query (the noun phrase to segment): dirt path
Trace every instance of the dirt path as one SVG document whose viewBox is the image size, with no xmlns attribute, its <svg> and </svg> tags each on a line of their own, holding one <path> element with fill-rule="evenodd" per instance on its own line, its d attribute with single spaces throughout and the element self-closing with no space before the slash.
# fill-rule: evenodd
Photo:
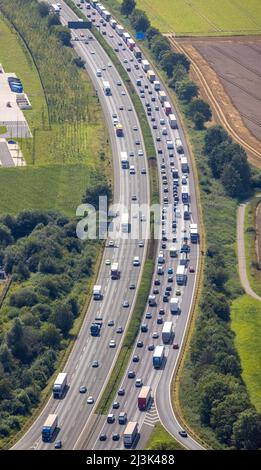
<svg viewBox="0 0 261 470">
<path fill-rule="evenodd" d="M 256 245 L 257 259 L 260 267 L 261 265 L 261 202 L 259 202 L 259 203 L 256 210 L 256 235 L 257 233 L 256 241 Z"/>
<path fill-rule="evenodd" d="M 244 228 L 245 210 L 246 204 L 240 204 L 238 208 L 237 217 L 237 240 L 238 260 L 239 272 L 241 283 L 247 294 L 256 299 L 261 301 L 261 297 L 256 294 L 252 289 L 249 282 L 247 275 L 246 266 L 245 254 L 244 233 Z"/>
<path fill-rule="evenodd" d="M 237 143 L 238 143 L 246 150 L 250 162 L 261 169 L 261 142 L 252 135 L 245 125 L 238 110 L 234 106 L 221 83 L 217 74 L 209 65 L 196 48 L 190 43 L 186 41 L 181 44 L 180 40 L 168 37 L 174 48 L 181 52 L 186 54 L 191 62 L 191 69 L 192 77 L 200 87 L 203 98 L 206 98 L 211 105 L 215 121 L 221 124 Z"/>
</svg>

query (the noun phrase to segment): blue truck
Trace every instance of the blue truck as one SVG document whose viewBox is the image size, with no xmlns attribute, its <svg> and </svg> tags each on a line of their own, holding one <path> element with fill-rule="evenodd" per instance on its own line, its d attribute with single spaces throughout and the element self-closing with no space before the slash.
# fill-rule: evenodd
<svg viewBox="0 0 261 470">
<path fill-rule="evenodd" d="M 162 345 L 157 345 L 154 351 L 153 358 L 153 365 L 156 369 L 161 367 L 163 361 L 165 356 L 164 355 L 165 347 Z"/>
<path fill-rule="evenodd" d="M 55 414 L 49 414 L 49 415 L 44 424 L 42 430 L 42 440 L 45 442 L 50 442 L 52 439 L 57 428 L 58 424 L 58 416 Z"/>
<path fill-rule="evenodd" d="M 100 334 L 101 329 L 102 325 L 102 323 L 100 322 L 93 322 L 90 327 L 91 336 L 99 336 Z"/>
</svg>

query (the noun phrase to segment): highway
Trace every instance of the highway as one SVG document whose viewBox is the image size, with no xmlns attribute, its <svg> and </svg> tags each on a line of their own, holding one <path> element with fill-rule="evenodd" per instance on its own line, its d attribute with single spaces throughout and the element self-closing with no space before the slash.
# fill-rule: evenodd
<svg viewBox="0 0 261 470">
<path fill-rule="evenodd" d="M 73 448 L 88 418 L 92 413 L 108 379 L 123 338 L 123 334 L 117 334 L 116 329 L 120 326 L 126 329 L 133 308 L 145 258 L 147 243 L 145 239 L 143 248 L 139 246 L 139 240 L 132 240 L 127 234 L 125 239 L 118 238 L 115 242 L 115 247 L 109 247 L 107 242 L 96 283 L 102 286 L 103 299 L 99 301 L 91 300 L 84 322 L 64 370 L 68 375 L 69 388 L 64 398 L 60 400 L 56 400 L 51 397 L 39 416 L 25 435 L 16 444 L 12 449 L 53 449 L 54 442 L 57 438 L 62 440 L 63 448 L 69 449 Z M 114 202 L 123 205 L 129 210 L 132 196 L 137 195 L 137 203 L 141 204 L 149 202 L 149 188 L 148 171 L 141 173 L 141 168 L 148 170 L 144 145 L 138 119 L 127 91 L 123 85 L 119 86 L 115 83 L 121 80 L 116 70 L 99 44 L 93 38 L 87 45 L 78 30 L 72 32 L 73 37 L 80 37 L 80 41 L 73 41 L 77 53 L 86 63 L 86 68 L 96 88 L 104 113 L 110 135 L 114 164 Z M 41 430 L 45 420 L 50 413 L 54 413 L 58 415 L 59 432 L 50 443 L 42 442 L 41 435 Z M 122 170 L 120 163 L 120 151 L 134 152 L 133 164 L 137 173 L 130 175 L 128 170 Z M 118 261 L 121 273 L 120 280 L 111 280 L 110 273 L 110 267 L 104 263 L 108 258 L 112 262 Z M 90 337 L 90 325 L 94 319 L 102 317 L 103 324 L 100 337 Z M 74 20 L 77 16 L 62 2 L 61 22 L 66 25 L 69 19 Z M 124 137 L 116 137 L 115 129 L 112 119 L 113 112 L 117 114 L 124 130 Z M 111 96 L 105 96 L 102 85 L 102 79 L 108 80 L 111 86 Z M 141 267 L 134 267 L 132 263 L 134 256 L 140 256 Z M 120 231 L 120 217 L 115 217 L 113 226 Z M 79 394 L 79 386 L 87 386 L 87 394 Z M 87 404 L 87 396 L 94 396 L 94 405 Z M 109 348 L 109 343 L 112 338 L 116 341 L 116 348 Z M 93 368 L 91 364 L 95 360 L 99 360 L 99 368 Z M 123 308 L 121 303 L 125 300 L 129 301 L 129 308 Z M 102 69 L 102 78 L 95 76 L 98 68 Z M 147 220 L 139 224 L 144 226 L 147 233 L 148 225 Z M 137 287 L 133 290 L 129 290 L 130 283 L 134 283 Z M 114 319 L 114 327 L 108 326 L 108 321 Z M 139 150 L 143 150 L 143 156 L 137 156 Z M 135 140 L 140 140 L 139 146 L 134 144 Z M 135 125 L 138 130 L 132 130 Z M 122 110 L 118 109 L 123 106 Z"/>
<path fill-rule="evenodd" d="M 170 395 L 171 383 L 189 320 L 198 268 L 199 250 L 199 244 L 191 244 L 191 248 L 188 258 L 188 264 L 194 267 L 195 272 L 191 273 L 187 270 L 188 277 L 186 286 L 180 288 L 180 297 L 181 315 L 171 315 L 168 302 L 163 302 L 163 295 L 167 286 L 172 286 L 171 297 L 175 295 L 177 287 L 174 282 L 168 283 L 167 268 L 173 268 L 174 274 L 181 258 L 170 258 L 169 249 L 173 234 L 168 237 L 168 244 L 159 246 L 165 256 L 164 276 L 158 276 L 155 272 L 154 279 L 160 279 L 159 293 L 157 295 L 157 306 L 146 309 L 153 314 L 151 319 L 143 319 L 148 326 L 148 331 L 139 335 L 138 339 L 143 341 L 143 348 L 134 347 L 133 355 L 139 355 L 139 363 L 133 363 L 131 359 L 121 386 L 126 391 L 124 396 L 116 396 L 114 400 L 120 403 L 119 409 L 109 411 L 115 415 L 115 423 L 109 424 L 101 419 L 95 426 L 95 432 L 90 433 L 91 422 L 87 421 L 85 428 L 77 442 L 76 448 L 113 449 L 123 449 L 123 441 L 122 437 L 124 426 L 118 424 L 118 416 L 121 411 L 127 412 L 128 420 L 138 422 L 141 437 L 145 428 L 147 433 L 148 426 L 152 426 L 159 419 L 168 431 L 188 449 L 203 449 L 192 437 L 182 438 L 179 434 L 182 428 L 173 413 Z M 185 153 L 190 164 L 190 172 L 188 176 L 190 192 L 190 200 L 191 220 L 183 221 L 183 205 L 180 200 L 177 206 L 180 210 L 180 217 L 175 218 L 177 223 L 176 236 L 179 253 L 181 246 L 181 239 L 185 230 L 188 234 L 190 222 L 199 223 L 191 160 L 182 128 L 178 119 L 178 130 L 172 129 L 159 100 L 158 93 L 154 91 L 153 87 L 139 63 L 120 37 L 108 22 L 102 26 L 100 13 L 95 12 L 95 22 L 100 28 L 101 32 L 106 31 L 104 38 L 114 48 L 118 49 L 117 54 L 125 68 L 130 67 L 129 76 L 139 95 L 142 87 L 144 94 L 142 100 L 146 112 L 146 103 L 152 108 L 151 117 L 147 119 L 151 127 L 157 153 L 159 171 L 162 177 L 161 181 L 161 199 L 163 207 L 174 203 L 172 191 L 173 184 L 171 170 L 173 163 L 178 170 L 181 178 L 181 160 L 177 150 L 170 152 L 167 148 L 167 139 L 181 138 Z M 161 335 L 162 325 L 157 324 L 157 313 L 161 307 L 165 312 L 163 320 L 172 320 L 175 330 L 175 342 L 179 344 L 180 349 L 173 349 L 171 344 L 166 346 L 165 350 L 166 360 L 161 370 L 154 370 L 152 363 L 153 352 L 148 350 L 148 344 L 162 344 Z M 136 378 L 141 378 L 144 385 L 150 385 L 154 399 L 151 410 L 146 413 L 138 411 L 137 398 L 140 389 L 134 385 Z M 167 230 L 172 231 L 172 223 L 175 215 L 170 211 L 164 221 Z M 128 374 L 130 370 L 135 372 L 135 378 L 128 378 Z M 107 435 L 105 441 L 99 441 L 100 433 Z M 112 440 L 112 434 L 119 434 L 119 441 Z M 142 79 L 142 86 L 136 86 L 136 78 Z M 158 332 L 158 338 L 152 339 L 153 332 Z M 163 127 L 167 128 L 167 135 L 162 135 Z M 169 157 L 169 153 L 174 153 L 174 157 Z M 177 115 L 172 103 L 172 110 Z M 164 124 L 159 122 L 164 118 Z M 81 10 L 87 13 L 91 11 Z M 167 197 L 165 203 L 163 197 Z M 92 16 L 95 11 L 91 10 Z"/>
</svg>

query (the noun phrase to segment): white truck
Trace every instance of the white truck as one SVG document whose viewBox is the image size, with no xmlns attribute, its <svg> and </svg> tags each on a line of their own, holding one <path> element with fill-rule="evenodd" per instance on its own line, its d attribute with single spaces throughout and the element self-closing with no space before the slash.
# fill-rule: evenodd
<svg viewBox="0 0 261 470">
<path fill-rule="evenodd" d="M 138 424 L 139 423 L 130 421 L 127 425 L 124 431 L 123 435 L 123 439 L 124 445 L 126 448 L 131 448 L 134 443 L 137 437 L 138 433 Z"/>
<path fill-rule="evenodd" d="M 53 388 L 53 398 L 60 398 L 62 397 L 66 387 L 67 383 L 67 373 L 59 373 L 54 383 Z"/>
<path fill-rule="evenodd" d="M 182 202 L 185 204 L 189 203 L 189 199 L 190 195 L 189 192 L 189 188 L 187 184 L 186 186 L 182 186 L 181 190 Z"/>
<path fill-rule="evenodd" d="M 42 428 L 42 440 L 45 442 L 49 442 L 51 441 L 56 430 L 58 425 L 58 416 L 55 414 L 49 414 L 49 415 L 44 423 L 44 424 Z"/>
<path fill-rule="evenodd" d="M 189 172 L 189 168 L 188 164 L 187 157 L 181 157 L 181 169 L 182 173 L 187 173 Z"/>
<path fill-rule="evenodd" d="M 178 314 L 179 312 L 179 299 L 176 297 L 172 297 L 170 300 L 170 312 L 173 314 Z"/>
<path fill-rule="evenodd" d="M 102 296 L 101 293 L 101 285 L 94 285 L 93 290 L 93 299 L 96 300 L 100 300 Z"/>
<path fill-rule="evenodd" d="M 122 169 L 127 169 L 129 168 L 129 164 L 128 155 L 126 151 L 122 151 L 121 154 L 121 165 Z"/>
<path fill-rule="evenodd" d="M 111 269 L 111 279 L 119 279 L 120 275 L 119 267 L 119 263 L 118 262 L 114 262 L 113 264 L 112 262 Z"/>
<path fill-rule="evenodd" d="M 163 325 L 162 332 L 162 340 L 164 344 L 165 344 L 169 343 L 172 337 L 173 333 L 173 325 L 171 321 L 165 321 Z"/>
<path fill-rule="evenodd" d="M 119 36 L 122 36 L 124 31 L 124 28 L 119 24 L 117 24 L 115 28 L 116 31 Z"/>
<path fill-rule="evenodd" d="M 162 90 L 161 91 L 160 90 L 158 94 L 159 96 L 160 101 L 162 104 L 167 100 L 167 96 L 166 93 Z"/>
<path fill-rule="evenodd" d="M 142 63 L 142 67 L 145 72 L 147 72 L 149 70 L 150 66 L 149 62 L 145 59 L 140 63 Z"/>
<path fill-rule="evenodd" d="M 177 267 L 176 276 L 176 280 L 177 284 L 181 286 L 186 284 L 187 277 L 186 272 L 186 267 L 184 265 L 180 265 Z"/>
<path fill-rule="evenodd" d="M 199 238 L 198 225 L 196 224 L 190 224 L 190 237 L 191 243 L 198 243 Z"/>
<path fill-rule="evenodd" d="M 124 233 L 129 233 L 129 215 L 127 213 L 123 213 L 121 217 L 121 231 Z"/>
<path fill-rule="evenodd" d="M 182 142 L 180 138 L 176 138 L 175 141 L 176 148 L 178 153 L 181 154 L 185 153 L 184 152 L 184 150 Z"/>
<path fill-rule="evenodd" d="M 156 76 L 154 71 L 150 69 L 147 72 L 147 76 L 150 82 L 152 83 L 156 80 Z"/>
<path fill-rule="evenodd" d="M 177 119 L 175 115 L 173 114 L 169 114 L 169 121 L 171 128 L 176 129 L 178 128 Z"/>
<path fill-rule="evenodd" d="M 123 32 L 122 37 L 123 41 L 126 43 L 127 43 L 127 39 L 129 39 L 131 37 L 129 33 L 125 32 Z"/>
<path fill-rule="evenodd" d="M 103 81 L 103 90 L 105 94 L 105 95 L 109 95 L 111 94 L 111 90 L 110 83 L 107 81 Z"/>
<path fill-rule="evenodd" d="M 163 345 L 157 345 L 155 348 L 153 355 L 153 365 L 155 369 L 160 368 L 163 362 L 165 355 L 165 346 Z"/>
</svg>

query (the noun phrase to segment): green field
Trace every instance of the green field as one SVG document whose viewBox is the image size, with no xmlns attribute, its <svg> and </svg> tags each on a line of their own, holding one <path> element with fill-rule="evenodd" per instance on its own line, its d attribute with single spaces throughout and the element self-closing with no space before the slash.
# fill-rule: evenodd
<svg viewBox="0 0 261 470">
<path fill-rule="evenodd" d="M 261 302 L 246 295 L 245 295 L 233 301 L 231 309 L 231 326 L 236 335 L 235 340 L 235 344 L 239 354 L 243 371 L 242 375 L 249 393 L 251 401 L 255 406 L 257 411 L 261 412 L 261 397 L 260 393 L 261 387 L 261 376 L 260 372 L 261 356 L 261 345 L 260 338 L 257 332 L 261 332 Z"/>
<path fill-rule="evenodd" d="M 179 35 L 202 35 L 245 34 L 257 34 L 261 32 L 261 2 L 257 0 L 160 0 L 137 0 L 137 7 L 145 11 L 148 15 L 151 21 L 152 25 L 158 28 L 163 32 L 174 32 Z"/>
<path fill-rule="evenodd" d="M 186 449 L 170 435 L 160 423 L 157 423 L 154 428 L 150 436 L 150 438 L 147 444 L 147 450 L 184 450 Z"/>
</svg>

